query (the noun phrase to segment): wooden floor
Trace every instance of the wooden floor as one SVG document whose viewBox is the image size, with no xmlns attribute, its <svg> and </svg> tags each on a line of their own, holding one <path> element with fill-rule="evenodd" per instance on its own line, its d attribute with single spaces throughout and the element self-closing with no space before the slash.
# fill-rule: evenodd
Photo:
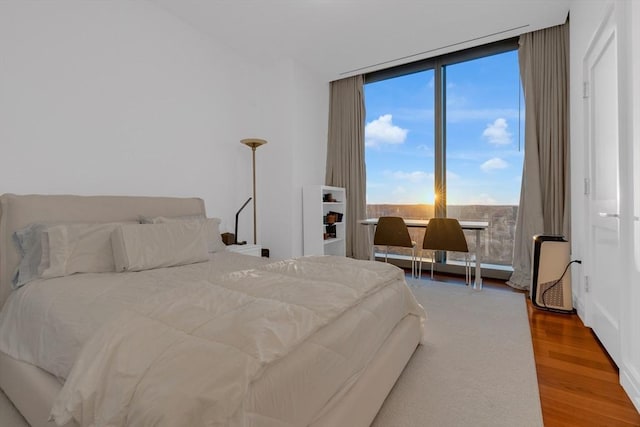
<svg viewBox="0 0 640 427">
<path fill-rule="evenodd" d="M 539 386 L 544 423 L 545 427 L 640 426 L 640 415 L 620 385 L 617 368 L 597 339 L 590 328 L 585 327 L 577 315 L 560 314 L 537 310 L 528 299 L 527 304 Z M 503 281 L 484 279 L 484 287 L 512 292 L 519 292 L 505 285 Z M 463 282 L 464 279 L 455 276 L 437 275 L 433 279 L 448 282 Z"/>
</svg>

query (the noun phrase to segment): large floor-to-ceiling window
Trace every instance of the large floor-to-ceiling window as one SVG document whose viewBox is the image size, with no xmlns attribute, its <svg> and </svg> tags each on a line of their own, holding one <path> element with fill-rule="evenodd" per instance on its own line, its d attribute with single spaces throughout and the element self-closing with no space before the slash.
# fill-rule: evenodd
<svg viewBox="0 0 640 427">
<path fill-rule="evenodd" d="M 511 264 L 516 216 L 518 206 L 524 153 L 523 141 L 524 115 L 517 54 L 517 40 L 510 40 L 369 74 L 366 78 L 365 90 L 366 116 L 365 134 L 367 177 L 367 204 L 368 216 L 396 215 L 408 218 L 454 217 L 463 220 L 484 220 L 489 222 L 489 229 L 481 234 L 482 264 L 508 269 Z M 453 265 L 462 259 L 462 255 L 448 254 L 439 261 Z M 424 230 L 412 228 L 413 239 L 421 243 Z M 471 248 L 475 252 L 475 238 L 468 238 Z M 396 253 L 401 256 L 404 250 L 398 249 Z"/>
</svg>

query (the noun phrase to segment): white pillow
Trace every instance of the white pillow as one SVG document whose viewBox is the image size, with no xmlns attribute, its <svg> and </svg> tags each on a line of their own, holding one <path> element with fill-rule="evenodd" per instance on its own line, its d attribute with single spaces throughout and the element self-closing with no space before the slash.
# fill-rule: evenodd
<svg viewBox="0 0 640 427">
<path fill-rule="evenodd" d="M 53 224 L 34 223 L 14 233 L 13 237 L 21 256 L 21 260 L 13 280 L 13 287 L 17 288 L 35 279 L 64 276 L 76 273 L 106 272 L 115 270 L 110 238 L 111 234 L 120 223 L 89 224 L 85 223 Z"/>
<path fill-rule="evenodd" d="M 90 273 L 111 272 L 115 271 L 113 255 L 111 244 L 111 234 L 121 223 L 106 223 L 104 224 L 69 224 L 49 226 L 42 235 L 42 257 L 38 272 L 41 278 L 59 277 L 77 273 Z"/>
<path fill-rule="evenodd" d="M 218 218 L 206 218 L 202 216 L 192 216 L 166 217 L 161 216 L 152 218 L 146 217 L 141 217 L 140 222 L 144 224 L 151 224 L 168 223 L 180 221 L 198 221 L 206 223 L 206 236 L 208 251 L 213 252 L 223 251 L 227 248 L 222 239 L 219 227 L 221 220 Z"/>
<path fill-rule="evenodd" d="M 208 260 L 208 254 L 204 231 L 205 221 L 179 221 L 175 222 L 145 225 L 140 224 L 130 225 L 122 225 L 114 230 L 111 237 L 115 267 L 116 271 L 137 271 L 202 262 Z"/>
</svg>

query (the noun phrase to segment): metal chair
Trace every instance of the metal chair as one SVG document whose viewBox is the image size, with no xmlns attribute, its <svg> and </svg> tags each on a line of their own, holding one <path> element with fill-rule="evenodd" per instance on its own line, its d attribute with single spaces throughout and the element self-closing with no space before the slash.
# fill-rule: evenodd
<svg viewBox="0 0 640 427">
<path fill-rule="evenodd" d="M 416 242 L 411 240 L 407 227 L 404 221 L 401 217 L 384 216 L 379 218 L 375 231 L 374 238 L 374 246 L 385 246 L 385 263 L 388 259 L 388 253 L 389 247 L 402 247 L 411 248 L 412 252 L 412 259 L 411 263 L 412 269 L 412 277 L 416 277 Z"/>
<path fill-rule="evenodd" d="M 468 285 L 471 281 L 471 274 L 469 252 L 467 241 L 463 231 L 457 219 L 449 218 L 433 218 L 429 220 L 426 228 L 420 256 L 419 269 L 421 279 L 422 265 L 422 250 L 427 249 L 432 251 L 431 266 L 431 279 L 433 279 L 433 266 L 436 251 L 442 251 L 461 252 L 465 253 L 465 283 Z"/>
</svg>

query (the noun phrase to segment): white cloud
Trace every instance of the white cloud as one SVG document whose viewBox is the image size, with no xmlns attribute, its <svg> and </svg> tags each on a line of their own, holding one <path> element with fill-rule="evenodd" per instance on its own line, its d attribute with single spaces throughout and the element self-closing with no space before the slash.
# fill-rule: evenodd
<svg viewBox="0 0 640 427">
<path fill-rule="evenodd" d="M 446 174 L 447 181 L 459 180 L 461 177 L 460 175 L 450 170 L 448 170 L 447 169 Z"/>
<path fill-rule="evenodd" d="M 504 159 L 498 158 L 497 157 L 486 161 L 479 167 L 485 172 L 490 172 L 494 170 L 500 169 L 504 169 L 508 167 L 508 163 L 503 160 Z"/>
<path fill-rule="evenodd" d="M 483 137 L 487 139 L 489 143 L 500 145 L 504 145 L 512 143 L 512 134 L 508 130 L 508 125 L 506 119 L 502 118 L 497 118 L 492 124 L 488 124 L 486 128 L 483 133 Z"/>
<path fill-rule="evenodd" d="M 396 196 L 403 196 L 407 194 L 407 190 L 405 187 L 401 186 L 397 186 L 392 192 L 393 195 Z"/>
<path fill-rule="evenodd" d="M 429 174 L 425 172 L 421 171 L 414 171 L 410 172 L 400 171 L 385 171 L 384 175 L 391 179 L 399 181 L 405 181 L 413 184 L 417 184 L 425 182 L 433 179 L 433 174 Z"/>
<path fill-rule="evenodd" d="M 471 197 L 467 203 L 469 204 L 486 205 L 494 205 L 498 204 L 498 202 L 495 198 L 490 195 L 486 193 L 481 193 Z"/>
<path fill-rule="evenodd" d="M 365 145 L 370 147 L 377 146 L 384 144 L 403 144 L 409 131 L 392 124 L 392 114 L 386 114 L 366 124 L 365 129 Z"/>
<path fill-rule="evenodd" d="M 433 188 L 434 174 L 422 171 L 415 171 L 385 170 L 379 180 L 374 186 L 370 179 L 367 183 L 367 204 L 386 204 L 384 203 L 399 204 L 433 203 Z"/>
</svg>

